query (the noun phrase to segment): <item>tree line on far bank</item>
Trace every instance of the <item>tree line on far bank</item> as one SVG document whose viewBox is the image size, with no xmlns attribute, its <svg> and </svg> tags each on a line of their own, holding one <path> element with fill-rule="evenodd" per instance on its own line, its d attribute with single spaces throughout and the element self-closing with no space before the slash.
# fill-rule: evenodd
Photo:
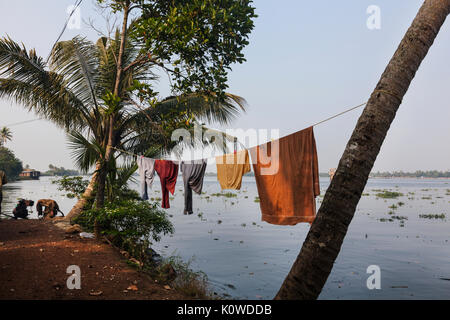
<svg viewBox="0 0 450 320">
<path fill-rule="evenodd" d="M 450 178 L 450 171 L 439 171 L 435 170 L 425 171 L 418 170 L 414 172 L 393 171 L 395 172 L 380 172 L 372 173 L 371 172 L 370 177 L 377 178 L 389 178 L 393 177 L 406 178 Z"/>
<path fill-rule="evenodd" d="M 51 164 L 49 166 L 49 170 L 46 170 L 48 171 L 42 173 L 42 176 L 76 176 L 80 175 L 80 172 L 76 170 L 68 169 L 61 167 L 60 168 Z"/>
<path fill-rule="evenodd" d="M 23 171 L 23 167 L 22 162 L 18 159 L 16 157 L 12 151 L 7 148 L 3 146 L 0 146 L 0 170 L 4 171 L 6 174 L 8 178 L 8 180 L 16 180 L 19 176 L 19 174 Z"/>
</svg>

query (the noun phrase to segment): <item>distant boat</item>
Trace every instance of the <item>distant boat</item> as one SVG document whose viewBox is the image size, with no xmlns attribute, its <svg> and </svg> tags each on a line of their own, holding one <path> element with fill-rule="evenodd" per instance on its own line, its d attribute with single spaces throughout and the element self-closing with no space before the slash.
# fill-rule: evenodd
<svg viewBox="0 0 450 320">
<path fill-rule="evenodd" d="M 37 171 L 33 169 L 26 169 L 21 173 L 19 175 L 19 179 L 22 180 L 39 180 L 41 173 L 40 171 Z"/>
</svg>

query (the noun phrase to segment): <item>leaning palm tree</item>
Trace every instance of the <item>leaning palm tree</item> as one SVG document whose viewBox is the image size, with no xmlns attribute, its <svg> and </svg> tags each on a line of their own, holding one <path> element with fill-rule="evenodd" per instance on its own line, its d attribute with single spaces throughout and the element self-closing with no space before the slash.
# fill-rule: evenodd
<svg viewBox="0 0 450 320">
<path fill-rule="evenodd" d="M 6 127 L 3 127 L 0 131 L 0 146 L 2 146 L 6 145 L 7 142 L 12 140 L 12 133 L 10 129 Z"/>
<path fill-rule="evenodd" d="M 27 50 L 9 38 L 0 39 L 0 97 L 9 98 L 44 118 L 48 119 L 68 132 L 72 144 L 79 145 L 74 149 L 77 162 L 85 173 L 95 168 L 90 182 L 83 196 L 67 216 L 69 220 L 78 215 L 95 193 L 96 184 L 105 183 L 106 179 L 98 179 L 103 174 L 105 178 L 110 167 L 115 165 L 116 159 L 129 153 L 155 155 L 166 152 L 175 145 L 170 138 L 171 131 L 181 126 L 191 130 L 195 122 L 202 121 L 228 123 L 244 108 L 245 100 L 237 96 L 228 94 L 225 99 L 218 100 L 213 93 L 197 92 L 164 99 L 153 98 L 150 102 L 140 98 L 140 93 L 151 90 L 151 83 L 158 79 L 153 71 L 159 64 L 152 60 L 141 60 L 139 47 L 126 40 L 122 56 L 122 64 L 128 66 L 123 69 L 119 85 L 119 94 L 115 95 L 117 65 L 116 58 L 122 48 L 119 34 L 114 38 L 101 38 L 95 43 L 79 37 L 58 43 L 53 49 L 48 63 L 38 56 L 34 50 Z M 115 148 L 115 156 L 111 158 L 104 156 L 109 148 Z M 110 130 L 111 117 L 114 121 L 114 133 L 111 143 Z M 104 190 L 104 185 L 98 189 Z"/>
<path fill-rule="evenodd" d="M 300 252 L 275 298 L 280 299 L 316 299 L 324 286 L 339 252 L 372 168 L 391 124 L 402 101 L 421 63 L 426 56 L 446 18 L 450 13 L 450 0 L 426 0 L 419 11 L 381 77 L 364 110 L 356 126 L 339 163 L 336 173 L 324 197 L 322 204 L 307 236 Z"/>
</svg>

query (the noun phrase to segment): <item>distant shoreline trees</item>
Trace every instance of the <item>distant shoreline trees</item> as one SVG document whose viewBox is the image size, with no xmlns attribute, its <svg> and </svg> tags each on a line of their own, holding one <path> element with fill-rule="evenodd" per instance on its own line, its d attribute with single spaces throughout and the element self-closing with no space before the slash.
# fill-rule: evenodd
<svg viewBox="0 0 450 320">
<path fill-rule="evenodd" d="M 439 171 L 435 170 L 425 171 L 417 170 L 419 171 L 411 172 L 396 171 L 392 172 L 378 172 L 372 173 L 371 172 L 370 177 L 375 178 L 395 178 L 393 177 L 402 178 L 450 178 L 450 171 Z"/>
<path fill-rule="evenodd" d="M 12 181 L 18 179 L 19 175 L 23 170 L 23 166 L 21 161 L 15 157 L 14 153 L 6 147 L 0 146 L 0 170 L 3 170 L 6 174 L 8 178 L 8 180 Z"/>
<path fill-rule="evenodd" d="M 79 171 L 75 170 L 65 169 L 64 167 L 58 168 L 58 167 L 51 164 L 49 166 L 49 170 L 43 173 L 42 172 L 42 176 L 77 176 L 80 174 Z"/>
</svg>

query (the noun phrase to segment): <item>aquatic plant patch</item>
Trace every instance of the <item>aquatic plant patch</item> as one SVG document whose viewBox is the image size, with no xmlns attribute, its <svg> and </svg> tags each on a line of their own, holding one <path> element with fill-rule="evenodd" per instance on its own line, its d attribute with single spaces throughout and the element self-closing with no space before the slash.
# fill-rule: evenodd
<svg viewBox="0 0 450 320">
<path fill-rule="evenodd" d="M 377 193 L 376 196 L 380 198 L 389 199 L 394 199 L 403 196 L 403 193 L 398 192 L 386 191 L 385 189 L 385 191 Z"/>
<path fill-rule="evenodd" d="M 224 193 L 214 193 L 210 195 L 212 196 L 219 197 L 223 197 L 230 198 L 237 197 L 237 194 L 231 192 L 228 192 Z"/>
<path fill-rule="evenodd" d="M 426 219 L 445 219 L 446 217 L 447 216 L 443 213 L 441 214 L 421 214 L 420 213 L 419 218 Z"/>
</svg>

